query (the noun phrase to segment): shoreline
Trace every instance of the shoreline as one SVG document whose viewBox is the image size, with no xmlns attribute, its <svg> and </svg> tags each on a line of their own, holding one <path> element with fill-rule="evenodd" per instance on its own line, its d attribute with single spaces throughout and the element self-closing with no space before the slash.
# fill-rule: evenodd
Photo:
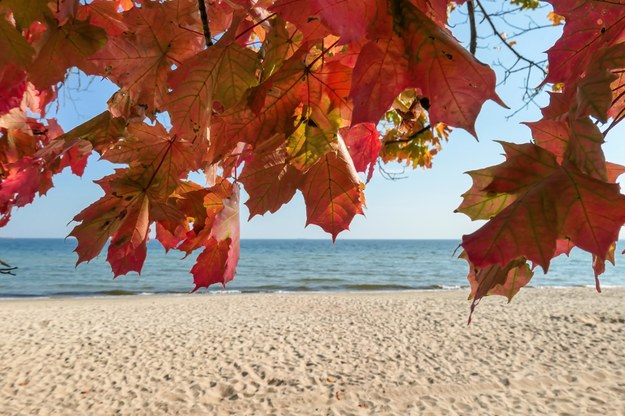
<svg viewBox="0 0 625 416">
<path fill-rule="evenodd" d="M 475 311 L 472 324 L 467 326 L 470 302 L 466 300 L 467 290 L 331 293 L 236 294 L 229 296 L 160 296 L 17 300 L 0 303 L 0 415 L 108 415 L 116 413 L 138 415 L 194 414 L 203 415 L 316 415 L 353 414 L 358 415 L 485 414 L 620 414 L 625 407 L 625 288 L 606 289 L 599 295 L 591 288 L 522 290 L 509 305 L 504 297 L 485 297 Z"/>
<path fill-rule="evenodd" d="M 85 293 L 68 295 L 64 294 L 40 295 L 18 295 L 0 296 L 0 303 L 14 301 L 56 300 L 73 299 L 98 299 L 121 298 L 167 297 L 222 296 L 243 295 L 302 294 L 316 295 L 333 294 L 375 294 L 398 293 L 424 293 L 452 292 L 456 291 L 469 293 L 470 287 L 466 286 L 453 286 L 438 288 L 381 289 L 374 289 L 352 290 L 347 289 L 327 290 L 289 290 L 259 291 L 231 289 L 191 292 L 133 292 L 122 290 L 113 290 L 109 292 L 127 292 L 125 293 L 97 293 L 93 294 Z M 527 290 L 549 290 L 592 289 L 597 293 L 601 293 L 605 290 L 617 289 L 625 289 L 625 285 L 601 285 L 602 292 L 596 292 L 595 285 L 562 286 L 535 286 L 529 285 L 521 289 L 521 293 Z"/>
</svg>

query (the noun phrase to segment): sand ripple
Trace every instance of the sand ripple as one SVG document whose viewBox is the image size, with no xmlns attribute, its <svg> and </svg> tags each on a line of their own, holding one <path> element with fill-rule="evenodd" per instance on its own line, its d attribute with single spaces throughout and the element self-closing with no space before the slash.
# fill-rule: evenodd
<svg viewBox="0 0 625 416">
<path fill-rule="evenodd" d="M 0 415 L 382 415 L 507 414 L 534 415 L 625 414 L 625 289 L 607 289 L 600 296 L 590 289 L 527 289 L 507 307 L 503 299 L 484 299 L 468 328 L 466 292 L 335 294 L 279 294 L 48 300 L 0 302 Z"/>
</svg>

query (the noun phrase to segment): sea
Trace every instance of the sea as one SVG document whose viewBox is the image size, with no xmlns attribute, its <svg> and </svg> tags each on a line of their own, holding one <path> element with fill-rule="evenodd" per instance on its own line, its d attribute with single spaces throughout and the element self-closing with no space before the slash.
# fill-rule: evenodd
<svg viewBox="0 0 625 416">
<path fill-rule="evenodd" d="M 217 284 L 197 292 L 210 294 L 272 292 L 401 291 L 406 290 L 445 290 L 469 287 L 466 278 L 468 267 L 466 261 L 457 258 L 459 241 L 449 240 L 337 240 L 335 244 L 329 240 L 241 240 L 241 256 L 235 279 L 224 287 Z M 194 287 L 193 278 L 189 271 L 194 264 L 195 254 L 183 259 L 183 253 L 171 251 L 167 254 L 156 240 L 148 243 L 148 255 L 141 274 L 133 273 L 113 279 L 110 267 L 105 261 L 106 251 L 90 262 L 75 267 L 77 256 L 73 251 L 76 245 L 75 239 L 0 239 L 0 259 L 17 268 L 14 275 L 0 274 L 0 298 L 121 296 L 190 293 Z M 562 256 L 554 260 L 547 276 L 538 267 L 530 285 L 537 287 L 595 287 L 590 254 L 574 250 L 569 258 Z M 625 263 L 617 255 L 617 267 L 609 265 L 601 279 L 602 287 L 625 286 Z"/>
</svg>

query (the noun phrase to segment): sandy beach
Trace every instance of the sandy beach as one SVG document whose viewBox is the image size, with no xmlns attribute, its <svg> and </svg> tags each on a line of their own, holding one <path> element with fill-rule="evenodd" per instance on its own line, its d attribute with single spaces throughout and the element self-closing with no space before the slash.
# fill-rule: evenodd
<svg viewBox="0 0 625 416">
<path fill-rule="evenodd" d="M 0 302 L 0 415 L 348 415 L 539 414 L 625 414 L 625 289 L 606 288 L 603 294 L 581 289 L 525 289 L 508 306 L 503 298 L 487 298 L 479 305 L 470 327 L 466 324 L 469 308 L 466 291 L 430 292 L 157 296 L 89 299 L 9 300 Z"/>
</svg>

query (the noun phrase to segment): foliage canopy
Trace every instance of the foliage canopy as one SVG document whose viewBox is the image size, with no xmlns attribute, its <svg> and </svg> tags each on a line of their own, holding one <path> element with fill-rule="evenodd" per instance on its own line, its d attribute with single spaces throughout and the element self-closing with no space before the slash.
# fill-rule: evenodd
<svg viewBox="0 0 625 416">
<path fill-rule="evenodd" d="M 67 167 L 81 176 L 90 153 L 123 166 L 97 182 L 106 195 L 75 216 L 78 263 L 94 259 L 110 239 L 107 258 L 115 276 L 142 269 L 150 227 L 154 224 L 157 238 L 167 250 L 202 251 L 191 270 L 196 289 L 233 279 L 239 255 L 239 189 L 244 186 L 251 216 L 276 211 L 299 191 L 306 202 L 307 224 L 316 224 L 336 238 L 364 208 L 364 188 L 378 159 L 428 167 L 451 125 L 475 134 L 475 121 L 485 100 L 503 104 L 495 92 L 495 73 L 460 45 L 447 28 L 448 0 L 178 0 L 166 1 L 96 0 L 83 4 L 76 0 L 2 0 L 0 10 L 0 227 L 9 221 L 12 209 L 29 203 L 52 188 L 52 176 Z M 489 293 L 511 297 L 530 280 L 534 265 L 548 270 L 551 259 L 577 246 L 593 254 L 596 277 L 603 272 L 605 261 L 614 261 L 615 242 L 625 219 L 625 199 L 615 181 L 625 168 L 606 162 L 601 146 L 608 131 L 625 117 L 625 1 L 552 0 L 557 21 L 566 20 L 563 35 L 548 52 L 549 70 L 544 82 L 558 86 L 539 121 L 529 123 L 534 141 L 528 144 L 502 143 L 507 159 L 499 165 L 470 172 L 473 182 L 458 211 L 487 224 L 461 240 L 475 302 Z M 46 115 L 46 108 L 55 101 L 69 68 L 112 80 L 120 88 L 108 101 L 108 110 L 68 132 Z M 203 186 L 187 179 L 191 171 L 205 171 L 209 185 Z M 536 8 L 536 1 L 516 1 L 523 8 Z M 167 114 L 172 125 L 163 125 L 160 114 Z"/>
</svg>

